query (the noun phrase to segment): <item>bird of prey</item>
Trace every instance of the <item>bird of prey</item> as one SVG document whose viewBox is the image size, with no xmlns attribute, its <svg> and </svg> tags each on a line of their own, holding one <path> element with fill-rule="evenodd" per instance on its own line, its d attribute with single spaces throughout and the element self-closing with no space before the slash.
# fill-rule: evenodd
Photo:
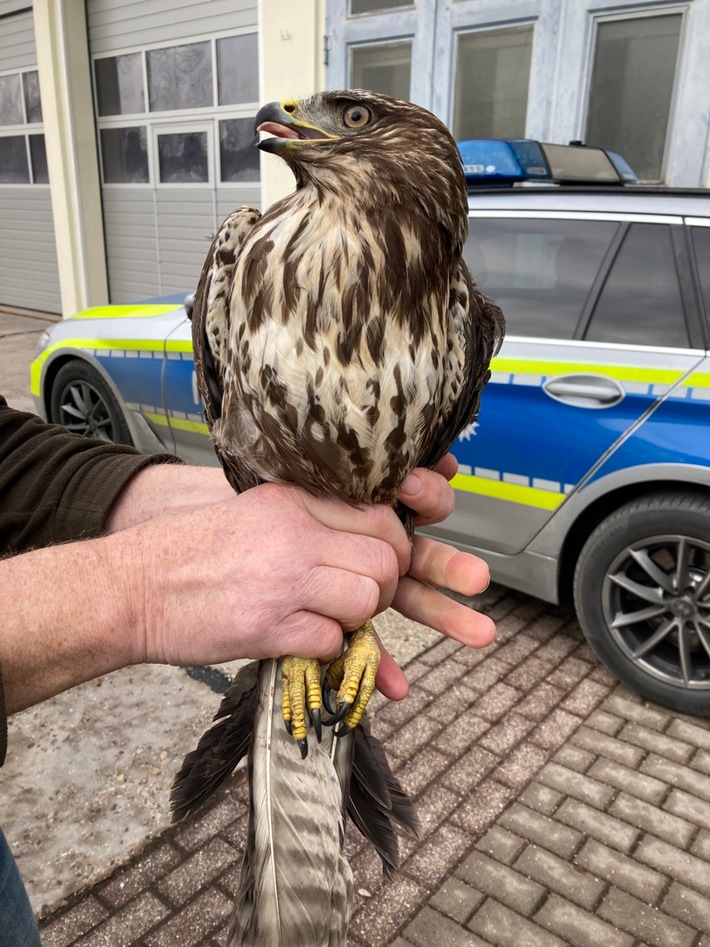
<svg viewBox="0 0 710 947">
<path fill-rule="evenodd" d="M 444 124 L 420 106 L 364 90 L 328 91 L 303 100 L 288 99 L 262 107 L 256 117 L 256 130 L 270 135 L 258 147 L 285 160 L 296 177 L 296 191 L 263 212 L 242 207 L 225 219 L 208 252 L 193 306 L 193 342 L 198 385 L 218 456 L 231 485 L 240 492 L 266 481 L 296 484 L 315 494 L 331 494 L 352 503 L 392 503 L 412 534 L 414 516 L 396 501 L 397 489 L 414 466 L 436 466 L 462 429 L 476 418 L 491 359 L 503 336 L 501 311 L 478 291 L 461 256 L 468 225 L 467 192 L 457 145 Z M 263 664 L 228 691 L 215 724 L 181 770 L 173 799 L 178 815 L 192 810 L 250 746 L 252 791 L 250 841 L 237 914 L 253 920 L 233 922 L 230 944 L 298 944 L 302 947 L 345 944 L 343 931 L 306 932 L 291 917 L 274 937 L 256 929 L 276 901 L 282 906 L 294 898 L 293 882 L 306 868 L 308 897 L 318 888 L 321 914 L 346 913 L 347 882 L 330 889 L 321 876 L 342 876 L 342 810 L 348 806 L 365 825 L 399 822 L 413 829 L 413 818 L 400 807 L 401 791 L 373 746 L 368 728 L 358 727 L 373 687 L 380 652 L 370 621 L 352 635 L 347 651 L 329 668 L 323 684 L 318 662 L 287 657 Z M 321 738 L 321 686 L 325 695 L 335 693 L 337 730 Z M 327 799 L 311 821 L 330 822 L 317 839 L 297 838 L 317 799 Z M 290 785 L 290 802 L 273 801 L 279 783 Z M 278 716 L 282 716 L 304 759 L 292 750 Z M 290 838 L 278 864 L 275 839 Z M 309 720 L 318 738 L 308 753 Z"/>
</svg>

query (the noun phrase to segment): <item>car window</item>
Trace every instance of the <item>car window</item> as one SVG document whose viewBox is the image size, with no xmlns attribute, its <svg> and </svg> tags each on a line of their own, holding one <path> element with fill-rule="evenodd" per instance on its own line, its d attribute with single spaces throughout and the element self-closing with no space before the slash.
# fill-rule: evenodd
<svg viewBox="0 0 710 947">
<path fill-rule="evenodd" d="M 598 342 L 683 347 L 690 345 L 684 317 L 669 227 L 665 225 L 636 223 L 631 225 L 605 283 L 584 336 L 587 340 Z"/>
<path fill-rule="evenodd" d="M 710 316 L 710 227 L 696 227 L 690 227 L 692 237 L 703 299 L 706 313 Z"/>
<path fill-rule="evenodd" d="M 481 288 L 501 306 L 506 317 L 507 333 L 519 335 L 571 339 L 600 264 L 617 228 L 617 224 L 605 221 L 530 219 L 494 219 L 473 217 L 469 222 L 470 233 L 464 252 L 464 258 Z"/>
</svg>

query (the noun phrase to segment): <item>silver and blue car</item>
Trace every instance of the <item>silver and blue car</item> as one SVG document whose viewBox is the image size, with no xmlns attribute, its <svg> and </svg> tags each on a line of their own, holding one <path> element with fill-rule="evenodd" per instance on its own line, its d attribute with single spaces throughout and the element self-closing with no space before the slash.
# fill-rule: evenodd
<svg viewBox="0 0 710 947">
<path fill-rule="evenodd" d="M 479 186 L 471 194 L 467 262 L 484 290 L 500 304 L 507 317 L 507 337 L 483 396 L 480 420 L 462 434 L 454 448 L 459 464 L 457 510 L 446 522 L 430 531 L 486 558 L 494 580 L 552 602 L 572 599 L 588 641 L 614 673 L 645 697 L 686 713 L 710 716 L 710 192 L 578 183 L 571 179 L 563 186 Z M 216 463 L 196 388 L 187 308 L 181 295 L 140 304 L 87 310 L 52 327 L 42 338 L 32 369 L 32 390 L 40 414 L 81 433 L 137 446 L 144 451 L 172 451 L 191 463 Z"/>
</svg>

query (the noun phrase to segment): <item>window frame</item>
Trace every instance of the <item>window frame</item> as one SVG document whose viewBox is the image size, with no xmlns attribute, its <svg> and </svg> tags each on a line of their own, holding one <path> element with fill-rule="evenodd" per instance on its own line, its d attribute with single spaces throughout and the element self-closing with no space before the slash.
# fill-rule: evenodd
<svg viewBox="0 0 710 947">
<path fill-rule="evenodd" d="M 590 104 L 599 25 L 603 23 L 620 22 L 681 14 L 677 55 L 673 79 L 668 118 L 661 162 L 660 177 L 657 181 L 643 182 L 651 184 L 663 184 L 667 173 L 671 143 L 678 111 L 677 106 L 680 93 L 680 77 L 687 39 L 688 5 L 675 2 L 662 6 L 646 6 L 619 10 L 609 13 L 598 13 L 588 11 L 591 23 L 588 35 L 586 55 L 584 60 L 585 70 L 581 85 L 582 91 L 580 123 L 578 138 L 586 141 L 590 112 Z"/>
<path fill-rule="evenodd" d="M 39 122 L 27 122 L 27 110 L 25 98 L 24 77 L 26 73 L 38 72 L 37 64 L 31 66 L 0 71 L 0 76 L 17 75 L 19 79 L 23 120 L 20 124 L 0 126 L 0 137 L 24 137 L 27 162 L 30 179 L 26 182 L 6 182 L 0 181 L 0 188 L 36 188 L 40 187 L 49 188 L 49 182 L 35 182 L 30 143 L 30 135 L 45 135 L 44 124 L 44 119 Z"/>
</svg>

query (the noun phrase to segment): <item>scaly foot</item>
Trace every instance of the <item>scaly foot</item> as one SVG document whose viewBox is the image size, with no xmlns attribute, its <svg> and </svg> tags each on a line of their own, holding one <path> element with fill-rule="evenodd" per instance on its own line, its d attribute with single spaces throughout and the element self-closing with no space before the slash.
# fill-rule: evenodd
<svg viewBox="0 0 710 947">
<path fill-rule="evenodd" d="M 304 760 L 308 753 L 306 707 L 314 728 L 317 740 L 321 741 L 321 689 L 320 682 L 321 668 L 318 660 L 287 656 L 282 659 L 282 715 L 287 729 L 298 745 Z"/>
<path fill-rule="evenodd" d="M 335 715 L 327 723 L 332 726 L 342 720 L 342 726 L 336 731 L 336 735 L 340 736 L 355 728 L 360 721 L 375 687 L 375 680 L 380 658 L 380 651 L 372 621 L 367 621 L 351 635 L 347 650 L 332 662 L 327 670 L 323 687 L 325 707 L 330 711 L 326 695 L 329 690 L 337 690 Z"/>
</svg>

